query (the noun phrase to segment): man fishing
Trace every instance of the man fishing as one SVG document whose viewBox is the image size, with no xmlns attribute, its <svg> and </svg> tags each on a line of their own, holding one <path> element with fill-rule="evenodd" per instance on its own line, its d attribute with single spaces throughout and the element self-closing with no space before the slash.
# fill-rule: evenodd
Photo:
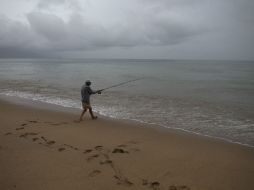
<svg viewBox="0 0 254 190">
<path fill-rule="evenodd" d="M 84 115 L 88 108 L 91 118 L 93 119 L 97 119 L 97 116 L 94 116 L 92 109 L 92 107 L 90 103 L 90 96 L 93 94 L 101 94 L 102 90 L 93 91 L 90 86 L 91 86 L 91 81 L 89 80 L 88 79 L 82 87 L 81 90 L 81 98 L 83 110 L 80 116 L 79 121 L 80 122 L 81 122 Z"/>
<path fill-rule="evenodd" d="M 100 90 L 94 91 L 92 90 L 90 86 L 91 86 L 91 81 L 89 80 L 88 79 L 82 87 L 81 90 L 81 98 L 83 110 L 79 119 L 78 122 L 81 122 L 84 115 L 87 110 L 88 109 L 92 119 L 97 119 L 97 116 L 94 116 L 91 105 L 90 104 L 90 95 L 95 94 L 101 94 L 102 91 L 117 87 L 131 82 L 137 81 L 142 79 L 144 78 L 137 78 L 139 79 L 135 79 L 120 83 L 110 86 Z"/>
</svg>

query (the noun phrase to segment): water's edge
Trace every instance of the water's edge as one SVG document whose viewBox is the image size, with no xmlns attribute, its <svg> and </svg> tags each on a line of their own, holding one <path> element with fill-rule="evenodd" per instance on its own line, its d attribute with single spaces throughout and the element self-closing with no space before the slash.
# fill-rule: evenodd
<svg viewBox="0 0 254 190">
<path fill-rule="evenodd" d="M 11 93 L 0 93 L 0 99 L 14 104 L 17 103 L 28 106 L 28 105 L 33 107 L 42 108 L 42 106 L 48 110 L 49 106 L 54 110 L 60 110 L 66 112 L 71 112 L 73 111 L 78 114 L 81 109 L 81 106 L 73 106 L 64 104 L 63 102 L 59 100 L 59 102 L 51 101 L 47 101 L 45 97 L 40 99 L 20 96 L 18 95 L 19 93 L 15 94 Z M 118 118 L 117 116 L 109 115 L 99 111 L 100 110 L 95 110 L 96 113 L 106 118 L 111 119 L 116 119 L 122 121 L 133 122 L 138 123 L 142 123 L 148 126 L 158 129 L 158 127 L 164 130 L 174 130 L 174 132 L 183 132 L 188 134 L 195 135 L 208 138 L 226 142 L 239 145 L 250 148 L 254 148 L 254 146 L 240 142 L 220 137 L 213 136 L 200 133 L 180 128 L 163 125 L 155 123 L 148 122 L 136 119 L 126 118 Z M 21 101 L 25 99 L 25 102 Z M 37 104 L 40 103 L 39 105 Z"/>
</svg>

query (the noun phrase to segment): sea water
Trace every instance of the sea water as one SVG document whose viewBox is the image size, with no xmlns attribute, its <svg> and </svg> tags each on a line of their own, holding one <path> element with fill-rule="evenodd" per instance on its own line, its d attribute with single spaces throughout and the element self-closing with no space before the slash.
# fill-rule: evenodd
<svg viewBox="0 0 254 190">
<path fill-rule="evenodd" d="M 81 108 L 80 103 L 80 89 L 84 82 L 88 79 L 92 81 L 92 88 L 95 90 L 104 88 L 115 84 L 142 77 L 145 78 L 118 87 L 106 90 L 100 95 L 94 95 L 91 99 L 95 111 L 103 115 L 115 118 L 126 119 L 155 124 L 159 127 L 175 128 L 199 134 L 223 139 L 251 146 L 254 146 L 254 62 L 240 61 L 160 60 L 107 59 L 0 59 L 0 94 L 10 96 L 15 96 L 37 101 L 60 105 L 66 107 Z"/>
</svg>

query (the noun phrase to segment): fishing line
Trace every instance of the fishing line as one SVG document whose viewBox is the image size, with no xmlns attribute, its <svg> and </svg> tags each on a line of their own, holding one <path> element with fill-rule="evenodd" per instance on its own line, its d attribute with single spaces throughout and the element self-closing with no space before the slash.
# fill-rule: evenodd
<svg viewBox="0 0 254 190">
<path fill-rule="evenodd" d="M 121 86 L 128 83 L 140 80 L 144 79 L 146 77 L 142 77 L 142 78 L 133 79 L 131 80 L 116 84 L 102 89 L 99 91 L 102 91 L 116 87 Z"/>
</svg>

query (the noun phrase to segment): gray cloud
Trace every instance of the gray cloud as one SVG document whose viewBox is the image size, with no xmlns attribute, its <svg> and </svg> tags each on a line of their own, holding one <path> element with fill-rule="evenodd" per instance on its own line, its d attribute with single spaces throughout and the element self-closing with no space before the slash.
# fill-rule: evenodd
<svg viewBox="0 0 254 190">
<path fill-rule="evenodd" d="M 85 21 L 81 15 L 77 14 L 73 14 L 68 22 L 66 22 L 62 19 L 52 14 L 37 12 L 30 12 L 27 16 L 30 25 L 27 25 L 8 20 L 1 20 L 1 25 L 6 27 L 1 36 L 5 36 L 1 42 L 1 46 L 7 46 L 9 45 L 23 48 L 24 44 L 28 48 L 42 50 L 46 49 L 57 50 L 76 50 L 97 49 L 114 46 L 122 47 L 127 47 L 147 45 L 169 45 L 178 43 L 197 33 L 195 30 L 183 25 L 182 23 L 178 23 L 167 19 L 152 18 L 149 20 L 142 19 L 137 21 L 124 21 L 128 24 L 123 25 L 120 23 L 110 28 L 91 23 Z"/>
<path fill-rule="evenodd" d="M 55 6 L 63 6 L 67 9 L 71 9 L 75 11 L 82 11 L 83 9 L 82 10 L 82 5 L 80 4 L 78 0 L 39 0 L 38 4 L 37 5 L 38 8 L 44 10 L 44 9 L 46 10 L 50 9 Z"/>
<path fill-rule="evenodd" d="M 226 0 L 212 2 L 207 0 L 159 0 L 155 1 L 149 0 L 131 0 L 133 4 L 119 5 L 125 1 L 118 1 L 112 0 L 111 5 L 103 5 L 100 11 L 96 9 L 97 4 L 91 5 L 94 1 L 86 4 L 81 4 L 81 1 L 73 0 L 40 0 L 32 12 L 27 13 L 24 22 L 11 19 L 6 16 L 0 16 L 0 57 L 4 57 L 8 56 L 13 57 L 26 57 L 29 53 L 33 56 L 40 56 L 69 55 L 76 52 L 100 52 L 109 49 L 116 48 L 123 48 L 122 55 L 130 56 L 133 48 L 141 48 L 136 52 L 143 52 L 141 56 L 146 57 L 145 50 L 153 48 L 158 54 L 158 49 L 164 48 L 165 56 L 170 55 L 170 51 L 174 57 L 187 58 L 193 52 L 195 54 L 194 58 L 199 56 L 198 48 L 202 48 L 200 52 L 207 50 L 216 52 L 216 46 L 222 46 L 218 49 L 225 48 L 225 54 L 229 57 L 237 52 L 238 48 L 223 44 L 223 42 L 233 45 L 240 44 L 242 48 L 249 48 L 243 52 L 240 48 L 238 53 L 240 57 L 249 56 L 250 50 L 254 50 L 253 43 L 254 18 L 252 12 L 254 5 L 251 0 L 244 0 L 240 2 L 235 0 L 230 1 Z M 107 13 L 103 12 L 104 8 L 109 9 Z M 216 56 L 215 53 L 211 53 L 210 56 Z M 175 54 L 176 50 L 179 51 L 179 55 Z M 98 12 L 93 13 L 90 8 Z M 185 56 L 181 52 L 186 52 Z M 129 53 L 125 52 L 129 49 Z"/>
<path fill-rule="evenodd" d="M 53 42 L 51 43 L 57 42 L 63 40 L 66 36 L 66 26 L 63 20 L 55 15 L 42 13 L 38 12 L 32 12 L 27 15 L 28 20 L 32 31 L 36 32 L 40 37 L 45 39 L 49 42 L 47 43 Z"/>
<path fill-rule="evenodd" d="M 70 1 L 65 0 L 39 0 L 38 5 L 37 3 L 38 8 L 47 9 L 51 6 L 54 5 L 58 5 L 65 4 L 65 3 Z"/>
</svg>

